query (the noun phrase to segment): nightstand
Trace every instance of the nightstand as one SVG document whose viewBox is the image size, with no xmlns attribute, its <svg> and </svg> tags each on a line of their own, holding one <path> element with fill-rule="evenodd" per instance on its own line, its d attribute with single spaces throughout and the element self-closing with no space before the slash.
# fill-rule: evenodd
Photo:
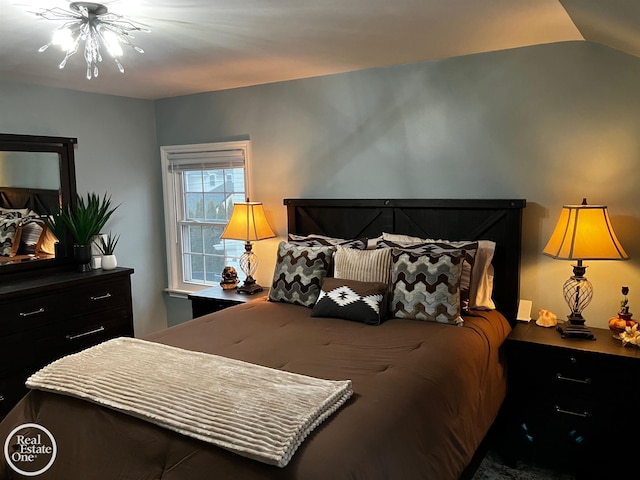
<svg viewBox="0 0 640 480">
<path fill-rule="evenodd" d="M 508 462 L 519 460 L 531 461 L 573 473 L 578 478 L 623 478 L 625 467 L 637 475 L 638 470 L 631 459 L 637 456 L 638 423 L 637 418 L 640 406 L 640 349 L 633 347 L 623 347 L 618 340 L 613 339 L 610 330 L 591 328 L 597 340 L 577 339 L 563 339 L 555 328 L 543 328 L 532 323 L 516 325 L 505 342 L 508 372 L 508 391 L 504 412 L 506 418 L 502 452 Z"/>
<path fill-rule="evenodd" d="M 214 286 L 195 293 L 189 294 L 188 297 L 192 305 L 192 317 L 195 318 L 227 308 L 236 305 L 249 302 L 258 299 L 263 298 L 268 295 L 268 288 L 251 295 L 239 293 L 235 289 L 229 290 L 225 290 L 218 286 Z"/>
</svg>

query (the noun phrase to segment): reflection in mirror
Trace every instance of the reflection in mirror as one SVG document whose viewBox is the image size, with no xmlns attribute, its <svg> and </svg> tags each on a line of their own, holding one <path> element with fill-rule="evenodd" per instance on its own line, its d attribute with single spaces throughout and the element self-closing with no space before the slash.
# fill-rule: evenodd
<svg viewBox="0 0 640 480">
<path fill-rule="evenodd" d="M 76 196 L 74 157 L 74 147 L 77 142 L 75 138 L 52 137 L 25 135 L 0 134 L 0 274 L 27 273 L 42 268 L 64 268 L 71 260 L 71 245 L 60 248 L 54 244 L 58 239 L 45 227 L 42 217 L 68 206 L 74 209 Z"/>
<path fill-rule="evenodd" d="M 13 187 L 37 189 L 60 190 L 60 162 L 58 153 L 52 152 L 5 152 L 0 152 L 0 187 Z"/>
</svg>

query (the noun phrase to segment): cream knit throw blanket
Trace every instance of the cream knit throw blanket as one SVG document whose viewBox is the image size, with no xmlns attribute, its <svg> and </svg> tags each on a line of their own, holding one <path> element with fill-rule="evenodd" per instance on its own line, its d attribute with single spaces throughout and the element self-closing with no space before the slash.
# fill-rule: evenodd
<svg viewBox="0 0 640 480">
<path fill-rule="evenodd" d="M 26 382 L 29 388 L 65 394 L 87 400 L 140 418 L 185 435 L 209 442 L 249 458 L 281 467 L 287 464 L 298 447 L 311 431 L 341 406 L 352 394 L 351 381 L 329 381 L 273 369 L 227 358 L 178 348 L 132 338 L 117 338 L 54 362 L 32 375 Z"/>
</svg>

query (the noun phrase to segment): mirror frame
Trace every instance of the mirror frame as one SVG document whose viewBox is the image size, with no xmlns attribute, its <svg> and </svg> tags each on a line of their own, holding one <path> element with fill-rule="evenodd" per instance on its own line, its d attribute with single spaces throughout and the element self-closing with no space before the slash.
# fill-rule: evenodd
<svg viewBox="0 0 640 480">
<path fill-rule="evenodd" d="M 14 134 L 8 134 L 0 133 L 0 151 L 39 152 L 51 152 L 59 154 L 60 192 L 60 209 L 70 207 L 75 210 L 77 197 L 74 150 L 78 138 Z M 0 276 L 7 274 L 54 267 L 62 267 L 72 263 L 72 245 L 65 245 L 66 250 L 64 258 L 46 259 L 29 262 L 7 265 L 0 267 Z"/>
</svg>

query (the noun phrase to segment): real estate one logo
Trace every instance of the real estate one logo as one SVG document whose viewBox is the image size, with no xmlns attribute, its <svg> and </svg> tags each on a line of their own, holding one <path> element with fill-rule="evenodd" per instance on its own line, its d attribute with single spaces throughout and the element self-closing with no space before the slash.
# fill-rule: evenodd
<svg viewBox="0 0 640 480">
<path fill-rule="evenodd" d="M 25 423 L 13 429 L 6 439 L 4 445 L 4 455 L 9 466 L 18 473 L 25 476 L 37 476 L 47 471 L 54 462 L 57 454 L 57 445 L 54 437 L 49 430 L 39 424 L 33 423 Z"/>
</svg>

